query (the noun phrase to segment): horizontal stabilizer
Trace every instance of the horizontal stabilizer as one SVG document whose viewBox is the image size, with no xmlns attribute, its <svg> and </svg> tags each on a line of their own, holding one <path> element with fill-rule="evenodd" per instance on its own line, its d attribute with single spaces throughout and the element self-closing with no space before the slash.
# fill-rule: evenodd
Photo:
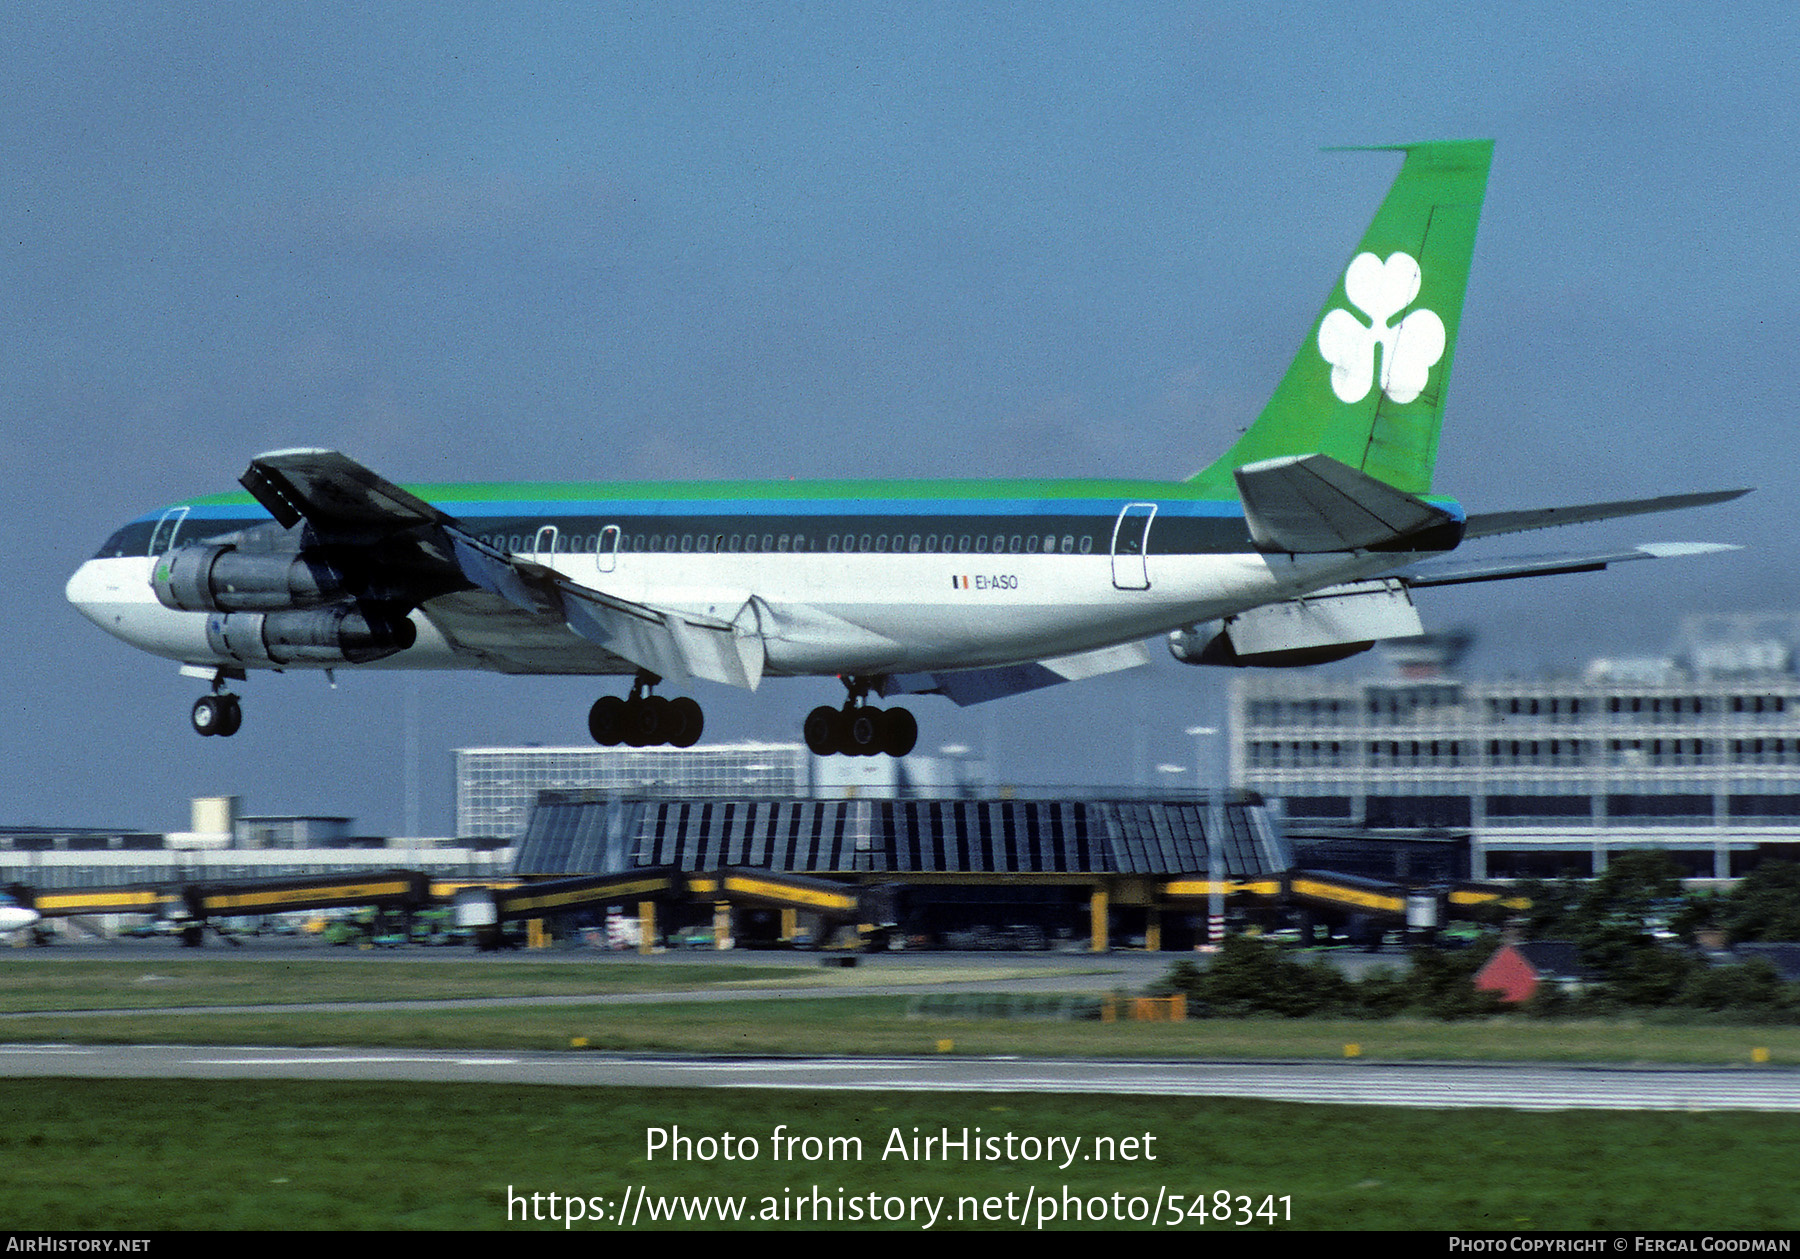
<svg viewBox="0 0 1800 1259">
<path fill-rule="evenodd" d="M 1448 512 L 1320 453 L 1263 460 L 1237 468 L 1234 474 L 1253 541 L 1264 552 L 1307 554 L 1386 548 L 1457 520 Z"/>
<path fill-rule="evenodd" d="M 1734 500 L 1752 491 L 1748 487 L 1730 490 L 1520 511 L 1472 514 L 1468 517 L 1464 533 L 1465 540 L 1523 531 L 1704 506 Z"/>
<path fill-rule="evenodd" d="M 1148 664 L 1149 652 L 1141 641 L 1019 665 L 949 672 L 898 674 L 888 677 L 880 689 L 883 697 L 899 694 L 942 694 L 960 706 L 967 706 L 1055 685 Z"/>
<path fill-rule="evenodd" d="M 1481 559 L 1439 559 L 1424 561 L 1389 574 L 1413 588 L 1471 583 L 1602 570 L 1615 563 L 1657 558 L 1672 558 L 1737 550 L 1734 545 L 1705 543 L 1655 543 L 1631 548 Z"/>
</svg>

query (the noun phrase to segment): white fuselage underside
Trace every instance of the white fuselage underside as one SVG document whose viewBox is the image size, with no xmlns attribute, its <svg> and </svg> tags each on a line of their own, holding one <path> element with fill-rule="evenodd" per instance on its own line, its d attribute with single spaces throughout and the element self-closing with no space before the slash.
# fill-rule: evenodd
<svg viewBox="0 0 1800 1259">
<path fill-rule="evenodd" d="M 771 675 L 820 675 L 966 669 L 1029 662 L 1129 642 L 1392 569 L 1403 556 L 1365 553 L 1294 557 L 1254 554 L 1146 556 L 1147 589 L 1123 589 L 1115 584 L 1114 558 L 1106 554 L 619 554 L 611 572 L 599 573 L 593 555 L 526 556 L 593 590 L 667 611 L 731 622 L 753 598 Z M 68 581 L 67 598 L 100 627 L 138 648 L 195 666 L 237 665 L 214 651 L 205 628 L 212 613 L 173 611 L 159 603 L 151 587 L 149 556 L 87 560 Z M 523 657 L 507 662 L 504 641 L 488 644 L 481 655 L 457 648 L 458 631 L 444 632 L 434 618 L 433 600 L 411 615 L 419 634 L 415 646 L 365 667 L 591 673 L 631 672 L 565 629 L 568 659 L 554 662 L 555 642 L 518 643 Z"/>
</svg>

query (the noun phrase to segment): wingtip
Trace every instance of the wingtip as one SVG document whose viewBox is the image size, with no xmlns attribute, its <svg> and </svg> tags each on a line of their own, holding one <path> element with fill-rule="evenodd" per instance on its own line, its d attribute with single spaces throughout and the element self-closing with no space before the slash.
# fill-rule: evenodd
<svg viewBox="0 0 1800 1259">
<path fill-rule="evenodd" d="M 1685 542 L 1669 542 L 1644 544 L 1637 548 L 1654 558 L 1670 558 L 1735 551 L 1743 549 L 1740 545 L 1732 544 Z"/>
<path fill-rule="evenodd" d="M 285 448 L 261 453 L 253 457 L 258 460 L 274 459 L 283 457 L 304 456 L 312 456 L 338 453 L 326 448 Z"/>
</svg>

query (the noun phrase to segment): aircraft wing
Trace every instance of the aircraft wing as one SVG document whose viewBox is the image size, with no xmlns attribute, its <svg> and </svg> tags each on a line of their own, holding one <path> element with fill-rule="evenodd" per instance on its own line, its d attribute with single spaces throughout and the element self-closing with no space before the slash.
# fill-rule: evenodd
<svg viewBox="0 0 1800 1259">
<path fill-rule="evenodd" d="M 1508 533 L 1710 505 L 1732 500 L 1751 492 L 1749 487 L 1730 490 L 1520 511 L 1472 514 L 1467 517 L 1463 535 L 1465 540 Z"/>
<path fill-rule="evenodd" d="M 944 695 L 962 707 L 1050 686 L 1148 664 L 1150 656 L 1143 642 L 1130 643 L 1018 665 L 966 670 L 892 675 L 886 679 L 881 689 L 881 695 L 934 693 Z"/>
<path fill-rule="evenodd" d="M 1733 545 L 1705 543 L 1653 543 L 1631 548 L 1481 559 L 1446 558 L 1427 560 L 1384 574 L 1412 588 L 1471 583 L 1604 570 L 1613 563 L 1714 553 L 1741 549 Z"/>
<path fill-rule="evenodd" d="M 386 531 L 422 524 L 453 525 L 453 518 L 338 452 L 320 449 L 292 449 L 257 456 L 239 482 L 287 529 L 304 519 L 327 532 L 348 532 L 366 529 Z"/>
<path fill-rule="evenodd" d="M 608 672 L 620 661 L 674 681 L 698 677 L 754 690 L 762 679 L 764 648 L 755 604 L 749 600 L 731 623 L 636 603 L 582 585 L 548 567 L 499 550 L 475 536 L 456 519 L 339 452 L 297 448 L 255 458 L 240 482 L 286 528 L 304 520 L 345 554 L 367 545 L 364 564 L 402 569 L 411 581 L 412 603 L 438 626 L 452 646 L 502 670 L 558 671 L 545 666 L 561 659 L 572 672 Z"/>
</svg>

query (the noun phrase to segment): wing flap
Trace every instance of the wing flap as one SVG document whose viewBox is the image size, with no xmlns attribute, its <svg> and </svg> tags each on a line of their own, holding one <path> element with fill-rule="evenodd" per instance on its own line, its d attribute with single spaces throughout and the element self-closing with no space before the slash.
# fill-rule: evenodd
<svg viewBox="0 0 1800 1259">
<path fill-rule="evenodd" d="M 760 685 L 766 655 L 753 608 L 747 601 L 735 624 L 657 608 L 605 594 L 575 582 L 542 565 L 519 561 L 452 527 L 449 532 L 456 561 L 470 581 L 526 613 L 563 624 L 580 637 L 653 674 L 676 681 L 696 677 L 754 691 Z"/>
<path fill-rule="evenodd" d="M 766 661 L 765 645 L 757 629 L 753 605 L 748 601 L 736 622 L 730 624 L 656 609 L 602 594 L 563 579 L 557 582 L 563 618 L 575 633 L 666 679 L 679 680 L 696 677 L 753 691 L 760 685 Z"/>
<path fill-rule="evenodd" d="M 1328 588 L 1297 599 L 1263 605 L 1226 619 L 1224 627 L 1238 655 L 1272 654 L 1421 634 L 1424 627 L 1403 581 L 1387 579 Z"/>
<path fill-rule="evenodd" d="M 489 670 L 512 674 L 604 675 L 632 672 L 635 664 L 578 635 L 565 623 L 522 610 L 483 590 L 466 590 L 434 598 L 420 607 L 420 615 L 429 620 L 453 651 Z"/>
</svg>

